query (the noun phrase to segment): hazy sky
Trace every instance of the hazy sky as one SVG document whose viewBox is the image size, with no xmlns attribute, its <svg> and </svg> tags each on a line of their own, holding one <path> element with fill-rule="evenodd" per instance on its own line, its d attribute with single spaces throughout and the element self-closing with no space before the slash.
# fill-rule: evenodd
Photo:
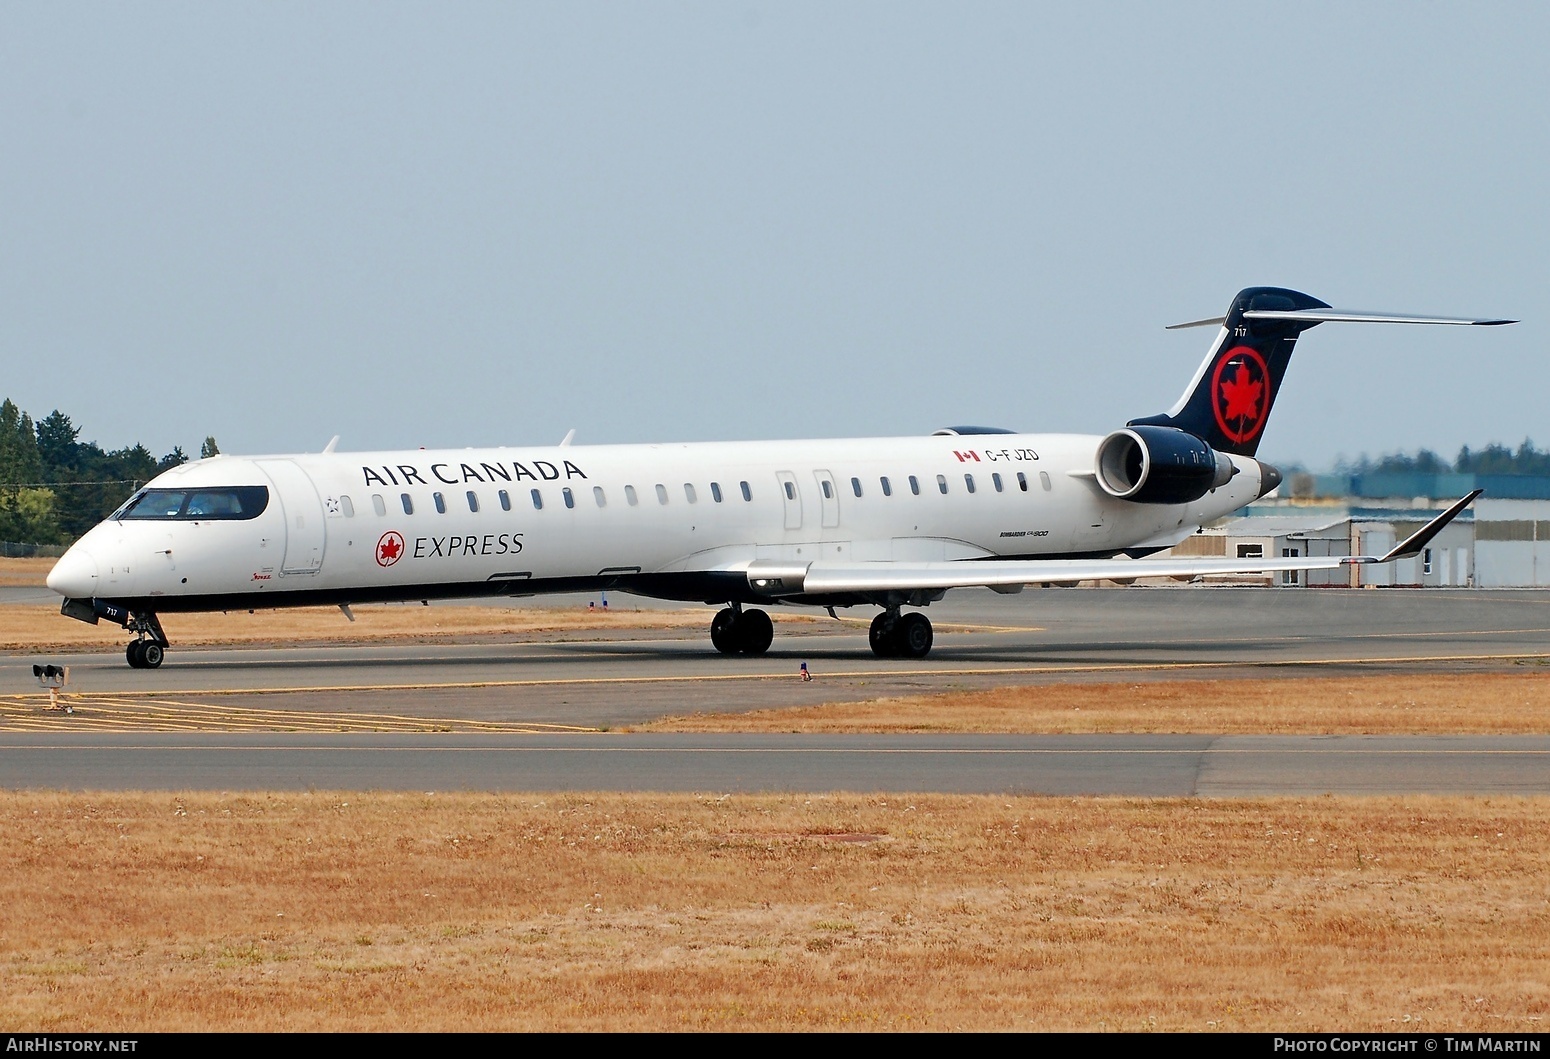
<svg viewBox="0 0 1550 1059">
<path fill-rule="evenodd" d="M 1163 332 L 1164 324 L 1221 313 L 1240 286 L 1291 285 L 1341 307 L 1506 315 L 1526 321 L 1507 329 L 1321 325 L 1301 341 L 1260 455 L 1324 467 L 1342 454 L 1550 439 L 1548 336 L 1550 275 L 1550 4 L 1509 4 L 691 3 L 16 3 L 0 4 L 0 392 L 38 417 L 58 406 L 105 448 L 142 441 L 158 454 L 214 434 L 226 452 L 309 451 L 342 434 L 341 449 L 552 443 L 575 426 L 579 443 L 922 433 L 955 422 L 1099 433 L 1170 406 L 1204 354 L 1210 331 Z"/>
</svg>

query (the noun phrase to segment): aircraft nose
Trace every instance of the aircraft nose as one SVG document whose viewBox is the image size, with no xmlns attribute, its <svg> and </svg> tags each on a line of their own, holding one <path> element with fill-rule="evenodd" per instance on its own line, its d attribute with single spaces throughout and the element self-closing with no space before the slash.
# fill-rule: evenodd
<svg viewBox="0 0 1550 1059">
<path fill-rule="evenodd" d="M 98 567 L 95 557 L 88 551 L 78 546 L 73 546 L 61 557 L 47 576 L 46 583 L 51 590 L 69 598 L 91 599 L 95 596 L 98 582 Z"/>
</svg>

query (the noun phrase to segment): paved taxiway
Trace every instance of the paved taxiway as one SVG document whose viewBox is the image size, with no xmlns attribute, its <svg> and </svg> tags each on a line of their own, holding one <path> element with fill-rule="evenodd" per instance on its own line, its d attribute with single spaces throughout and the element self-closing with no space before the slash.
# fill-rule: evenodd
<svg viewBox="0 0 1550 1059">
<path fill-rule="evenodd" d="M 721 658 L 702 632 L 622 630 L 515 638 L 511 642 L 254 649 L 174 649 L 160 671 L 129 671 L 119 654 L 69 656 L 77 714 L 40 716 L 29 690 L 32 658 L 0 658 L 0 680 L 36 735 L 6 736 L 0 747 L 0 784 L 28 785 L 198 787 L 270 786 L 460 788 L 788 789 L 1045 790 L 1051 793 L 1259 793 L 1329 790 L 1457 790 L 1550 792 L 1550 758 L 1543 740 L 1509 738 L 1479 745 L 1424 738 L 1406 745 L 1312 740 L 1269 741 L 1250 754 L 1243 737 L 1066 737 L 1033 745 L 1023 737 L 994 737 L 974 752 L 892 737 L 847 746 L 839 737 L 780 743 L 778 737 L 726 736 L 673 749 L 657 736 L 582 736 L 580 745 L 509 733 L 618 728 L 673 714 L 734 711 L 1017 684 L 1095 681 L 1509 668 L 1550 663 L 1550 591 L 1371 591 L 1134 588 L 1030 591 L 1015 597 L 961 591 L 929 609 L 939 635 L 931 658 L 917 662 L 877 661 L 866 647 L 865 620 L 779 624 L 772 653 L 761 659 Z M 104 732 L 157 714 L 161 730 L 218 725 L 224 729 L 350 728 L 401 735 L 232 737 L 114 737 Z M 1070 742 L 1079 738 L 1129 740 L 1099 749 Z M 466 747 L 462 731 L 487 728 Z M 795 678 L 804 661 L 816 679 Z"/>
<path fill-rule="evenodd" d="M 0 773 L 7 787 L 89 790 L 589 790 L 715 792 L 800 791 L 907 791 L 1066 795 L 1211 796 L 1336 793 L 1550 794 L 1550 737 L 1483 737 L 929 736 L 631 735 L 549 736 L 479 735 L 290 735 L 269 733 L 232 735 L 0 735 Z"/>
<path fill-rule="evenodd" d="M 71 690 L 78 695 L 318 712 L 337 718 L 363 713 L 573 728 L 621 727 L 683 712 L 736 711 L 1016 684 L 1212 677 L 1218 675 L 1287 676 L 1512 666 L 1550 661 L 1550 591 L 1353 591 L 1134 588 L 1101 590 L 1051 589 L 1004 597 L 987 592 L 957 592 L 928 610 L 937 627 L 936 647 L 925 661 L 877 660 L 866 645 L 871 608 L 857 608 L 849 621 L 779 622 L 772 651 L 763 658 L 721 657 L 709 646 L 707 630 L 619 630 L 520 637 L 506 642 L 209 649 L 173 647 L 159 671 L 130 671 L 120 652 L 52 657 L 71 666 Z M 29 657 L 0 658 L 0 694 L 34 691 Z M 803 661 L 816 679 L 795 679 Z"/>
</svg>

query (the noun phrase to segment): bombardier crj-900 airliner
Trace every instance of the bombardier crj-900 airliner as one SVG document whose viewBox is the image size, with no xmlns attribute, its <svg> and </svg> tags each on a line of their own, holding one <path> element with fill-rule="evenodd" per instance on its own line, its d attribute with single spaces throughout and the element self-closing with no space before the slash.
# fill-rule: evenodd
<svg viewBox="0 0 1550 1059">
<path fill-rule="evenodd" d="M 209 458 L 174 468 L 149 483 L 65 553 L 47 579 L 67 615 L 88 622 L 115 621 L 133 634 L 126 657 L 133 668 L 159 667 L 168 645 L 159 613 L 301 606 L 411 600 L 605 590 L 724 605 L 711 622 L 710 640 L 724 654 L 761 655 L 772 643 L 772 622 L 755 604 L 879 607 L 869 638 L 879 657 L 922 658 L 933 646 L 932 624 L 919 610 L 954 588 L 984 586 L 1001 592 L 1083 580 L 1325 569 L 1413 556 L 1477 495 L 1467 496 L 1385 556 L 1270 559 L 1148 558 L 1274 489 L 1283 476 L 1254 457 L 1298 335 L 1321 322 L 1500 324 L 1508 321 L 1338 311 L 1307 295 L 1280 288 L 1249 288 L 1238 294 L 1224 317 L 1175 326 L 1221 326 L 1209 353 L 1174 408 L 1103 435 L 1027 434 L 982 427 L 951 427 L 926 437 L 571 447 L 372 452 Z"/>
</svg>

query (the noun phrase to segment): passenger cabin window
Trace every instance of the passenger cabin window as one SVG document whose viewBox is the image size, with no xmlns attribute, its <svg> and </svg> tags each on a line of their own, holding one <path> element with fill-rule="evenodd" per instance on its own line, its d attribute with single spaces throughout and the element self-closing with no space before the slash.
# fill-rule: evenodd
<svg viewBox="0 0 1550 1059">
<path fill-rule="evenodd" d="M 937 482 L 941 493 L 945 495 L 948 493 L 948 484 L 945 476 L 939 474 L 937 477 Z"/>
<path fill-rule="evenodd" d="M 470 512 L 479 512 L 479 501 L 475 491 L 470 490 L 466 492 L 466 499 Z"/>
<path fill-rule="evenodd" d="M 510 495 L 507 490 L 502 489 L 498 491 L 498 496 L 501 507 L 503 511 L 510 511 L 512 507 Z"/>
<path fill-rule="evenodd" d="M 377 516 L 381 517 L 385 517 L 386 513 L 386 507 L 384 499 L 381 494 L 373 494 L 372 497 L 373 508 Z"/>
<path fill-rule="evenodd" d="M 401 496 L 401 503 L 403 510 L 406 515 L 413 515 L 413 503 L 410 494 L 404 492 Z"/>
<path fill-rule="evenodd" d="M 266 509 L 269 499 L 268 488 L 263 486 L 244 486 L 202 490 L 152 489 L 142 490 L 128 501 L 114 517 L 121 520 L 249 520 L 257 517 Z"/>
<path fill-rule="evenodd" d="M 562 495 L 565 505 L 569 509 L 573 509 L 575 505 L 574 495 L 572 491 L 568 486 L 562 489 Z"/>
<path fill-rule="evenodd" d="M 1040 471 L 1039 474 L 1042 487 L 1044 491 L 1048 492 L 1052 490 L 1052 486 L 1049 474 L 1044 471 Z"/>
<path fill-rule="evenodd" d="M 345 517 L 349 518 L 353 518 L 355 513 L 352 499 L 347 495 L 341 495 L 339 498 L 342 511 Z"/>
<path fill-rule="evenodd" d="M 995 491 L 999 493 L 1004 491 L 1003 483 L 1001 475 L 997 472 L 993 472 L 992 478 Z"/>
<path fill-rule="evenodd" d="M 916 476 L 910 475 L 908 479 L 911 491 L 913 495 L 920 495 L 921 492 L 919 482 Z"/>
<path fill-rule="evenodd" d="M 433 492 L 433 498 L 435 507 L 438 513 L 442 514 L 446 514 L 446 508 L 444 496 L 441 492 Z"/>
<path fill-rule="evenodd" d="M 968 493 L 973 494 L 976 490 L 975 482 L 972 474 L 966 473 L 964 476 L 966 488 Z"/>
<path fill-rule="evenodd" d="M 862 488 L 860 480 L 858 477 L 852 477 L 851 482 L 854 495 L 858 498 L 862 496 Z"/>
<path fill-rule="evenodd" d="M 741 493 L 745 502 L 751 502 L 751 491 L 749 482 L 745 481 L 740 481 L 740 487 Z"/>
<path fill-rule="evenodd" d="M 602 486 L 594 486 L 593 491 L 594 499 L 597 507 L 602 508 L 606 507 L 606 497 Z"/>
<path fill-rule="evenodd" d="M 713 501 L 718 504 L 723 502 L 723 497 L 721 488 L 719 483 L 713 481 L 710 487 Z"/>
<path fill-rule="evenodd" d="M 697 498 L 696 491 L 693 485 L 689 483 L 684 483 L 684 490 L 687 501 L 692 504 L 697 502 Z"/>
<path fill-rule="evenodd" d="M 625 485 L 624 492 L 628 506 L 638 506 L 638 497 L 635 488 L 631 485 Z"/>
<path fill-rule="evenodd" d="M 1022 472 L 1017 472 L 1017 478 L 1020 490 L 1024 492 L 1028 492 L 1028 485 L 1026 475 Z"/>
<path fill-rule="evenodd" d="M 655 491 L 660 504 L 665 506 L 668 502 L 668 492 L 663 484 L 659 483 L 655 485 Z"/>
<path fill-rule="evenodd" d="M 880 481 L 881 491 L 885 497 L 891 496 L 891 484 L 889 478 L 886 476 L 881 476 Z"/>
<path fill-rule="evenodd" d="M 533 506 L 535 510 L 541 510 L 543 507 L 542 495 L 540 489 L 534 488 L 530 493 Z"/>
</svg>

